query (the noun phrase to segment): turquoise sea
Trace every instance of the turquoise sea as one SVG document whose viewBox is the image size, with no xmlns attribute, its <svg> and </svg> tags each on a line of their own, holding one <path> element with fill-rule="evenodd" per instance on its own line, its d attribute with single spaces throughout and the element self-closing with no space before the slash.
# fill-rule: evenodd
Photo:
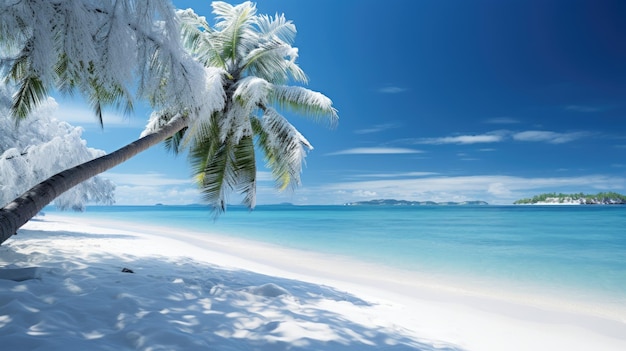
<svg viewBox="0 0 626 351">
<path fill-rule="evenodd" d="M 616 306 L 626 306 L 626 206 L 425 206 L 403 207 L 367 206 L 304 206 L 275 205 L 258 207 L 253 211 L 232 206 L 215 220 L 209 208 L 201 206 L 90 206 L 85 213 L 63 213 L 63 215 L 90 217 L 189 229 L 201 233 L 217 233 L 270 243 L 292 248 L 345 256 L 355 259 L 419 273 L 437 279 L 466 279 L 474 284 L 481 284 L 487 289 L 504 287 L 524 293 L 538 289 L 559 294 L 566 292 L 572 297 L 586 300 L 595 298 Z"/>
</svg>

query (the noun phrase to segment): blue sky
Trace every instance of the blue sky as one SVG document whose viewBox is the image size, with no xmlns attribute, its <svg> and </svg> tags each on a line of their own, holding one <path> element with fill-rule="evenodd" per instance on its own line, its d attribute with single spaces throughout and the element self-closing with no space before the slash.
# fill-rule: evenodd
<svg viewBox="0 0 626 351">
<path fill-rule="evenodd" d="M 626 180 L 626 1 L 493 0 L 489 1 L 447 0 L 386 1 L 352 0 L 263 0 L 256 3 L 260 14 L 284 13 L 298 28 L 295 46 L 299 48 L 299 63 L 310 79 L 308 87 L 331 97 L 341 119 L 334 130 L 296 115 L 286 115 L 316 148 L 309 154 L 302 178 L 303 185 L 294 192 L 278 193 L 261 162 L 257 203 L 335 204 L 379 198 L 445 201 L 483 200 L 493 204 L 505 204 L 543 192 L 625 192 Z M 158 146 L 105 174 L 117 184 L 117 204 L 179 204 L 199 202 L 199 196 L 190 179 L 190 169 L 183 155 L 175 157 Z M 105 128 L 100 130 L 89 110 L 77 99 L 56 98 L 60 105 L 58 117 L 85 128 L 83 136 L 91 146 L 110 152 L 137 138 L 147 120 L 150 110 L 140 107 L 128 118 L 111 111 L 105 115 Z M 173 1 L 177 8 L 191 8 L 212 20 L 210 1 Z"/>
</svg>

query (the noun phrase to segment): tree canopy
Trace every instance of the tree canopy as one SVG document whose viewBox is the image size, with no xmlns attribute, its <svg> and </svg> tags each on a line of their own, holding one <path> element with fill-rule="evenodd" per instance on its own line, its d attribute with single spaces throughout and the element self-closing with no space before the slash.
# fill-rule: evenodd
<svg viewBox="0 0 626 351">
<path fill-rule="evenodd" d="M 211 28 L 204 18 L 189 10 L 175 12 L 168 0 L 138 2 L 130 0 L 78 1 L 54 1 L 23 0 L 0 3 L 0 46 L 2 53 L 0 68 L 6 82 L 16 84 L 18 89 L 12 100 L 11 113 L 16 119 L 23 119 L 43 102 L 51 88 L 67 93 L 79 92 L 88 99 L 101 122 L 103 106 L 112 105 L 131 110 L 135 98 L 147 99 L 155 110 L 142 136 L 156 134 L 167 139 L 167 145 L 174 151 L 188 150 L 197 180 L 208 202 L 220 211 L 224 210 L 228 193 L 234 190 L 244 194 L 244 204 L 254 208 L 256 195 L 256 148 L 262 151 L 280 189 L 298 185 L 304 157 L 312 146 L 278 111 L 285 109 L 335 123 L 338 117 L 331 100 L 322 94 L 297 86 L 286 85 L 290 80 L 306 84 L 306 76 L 296 63 L 298 50 L 291 46 L 296 33 L 295 26 L 282 15 L 271 16 L 257 15 L 255 4 L 247 2 L 234 6 L 221 1 L 212 4 L 217 23 Z M 90 163 L 89 173 L 80 167 L 66 174 L 76 181 L 110 168 L 140 151 L 133 146 L 102 163 Z M 25 203 L 30 195 L 24 194 L 25 198 L 10 206 L 17 214 L 18 203 Z M 142 150 L 157 141 L 152 137 L 150 143 L 142 142 Z M 42 186 L 38 191 L 46 193 Z"/>
</svg>

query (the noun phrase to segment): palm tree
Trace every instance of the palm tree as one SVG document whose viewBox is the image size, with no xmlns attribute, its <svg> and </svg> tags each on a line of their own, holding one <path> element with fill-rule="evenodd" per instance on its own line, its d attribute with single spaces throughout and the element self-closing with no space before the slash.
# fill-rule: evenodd
<svg viewBox="0 0 626 351">
<path fill-rule="evenodd" d="M 264 154 L 280 189 L 299 184 L 302 163 L 310 144 L 273 106 L 282 107 L 319 118 L 326 117 L 333 124 L 338 118 L 330 99 L 319 93 L 301 87 L 281 85 L 291 79 L 306 83 L 306 76 L 296 63 L 297 49 L 291 47 L 295 33 L 295 26 L 281 15 L 273 18 L 256 14 L 256 7 L 251 1 L 235 6 L 220 2 L 213 2 L 213 11 L 218 19 L 214 29 L 191 10 L 182 11 L 178 14 L 182 22 L 184 42 L 196 61 L 206 66 L 199 84 L 187 70 L 187 86 L 209 86 L 205 104 L 168 104 L 167 96 L 162 95 L 160 90 L 150 96 L 151 103 L 167 107 L 152 114 L 149 125 L 140 139 L 110 154 L 62 172 L 39 184 L 0 210 L 0 244 L 6 240 L 57 196 L 74 186 L 125 161 L 140 152 L 162 141 L 176 153 L 188 147 L 197 181 L 206 199 L 219 213 L 225 209 L 227 193 L 234 190 L 245 194 L 243 202 L 251 208 L 255 206 L 256 190 L 256 171 L 255 142 Z M 95 92 L 112 101 L 125 94 L 116 86 L 100 91 L 95 81 Z M 177 80 L 176 76 L 169 75 L 169 80 Z"/>
<path fill-rule="evenodd" d="M 303 159 L 312 146 L 274 107 L 290 110 L 318 119 L 325 118 L 332 124 L 337 121 L 337 114 L 330 99 L 319 93 L 297 86 L 283 85 L 291 79 L 297 82 L 306 83 L 308 78 L 296 63 L 297 50 L 291 46 L 296 33 L 295 26 L 282 15 L 272 17 L 256 14 L 255 4 L 248 2 L 235 6 L 222 2 L 213 2 L 213 11 L 218 20 L 214 29 L 210 27 L 203 17 L 199 17 L 191 10 L 179 11 L 179 16 L 183 21 L 183 41 L 193 56 L 207 67 L 222 68 L 225 97 L 224 108 L 201 118 L 169 139 L 167 145 L 175 152 L 188 145 L 190 151 L 190 157 L 196 179 L 207 201 L 212 204 L 218 213 L 225 209 L 226 194 L 233 190 L 244 194 L 244 204 L 252 208 L 255 204 L 256 180 L 255 147 L 263 151 L 267 167 L 271 169 L 279 189 L 299 185 Z"/>
</svg>

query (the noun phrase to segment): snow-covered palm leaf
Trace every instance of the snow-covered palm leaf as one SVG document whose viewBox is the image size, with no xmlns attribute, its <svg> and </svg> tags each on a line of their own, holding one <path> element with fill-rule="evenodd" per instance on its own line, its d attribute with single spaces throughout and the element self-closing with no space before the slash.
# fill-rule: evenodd
<svg viewBox="0 0 626 351">
<path fill-rule="evenodd" d="M 227 108 L 221 116 L 219 120 L 220 134 L 220 141 L 224 141 L 228 138 L 232 139 L 231 142 L 238 143 L 241 138 L 247 135 L 252 135 L 252 132 L 249 119 L 250 111 L 245 110 L 246 104 L 239 103 L 238 101 L 234 101 L 229 104 Z"/>
<path fill-rule="evenodd" d="M 212 39 L 216 34 L 214 30 L 208 25 L 204 16 L 199 16 L 191 9 L 185 10 L 178 10 L 177 14 L 181 21 L 181 32 L 184 44 L 196 59 L 206 67 L 219 67 L 225 69 L 226 67 L 224 60 L 220 55 L 220 48 L 216 45 L 218 41 Z"/>
<path fill-rule="evenodd" d="M 299 86 L 290 86 L 278 85 L 273 87 L 272 94 L 268 97 L 282 109 L 290 110 L 294 112 L 313 117 L 319 120 L 326 118 L 332 127 L 338 120 L 337 110 L 332 106 L 332 102 L 329 98 L 322 94 Z"/>
<path fill-rule="evenodd" d="M 192 75 L 196 73 L 181 46 L 178 25 L 170 0 L 135 1 L 131 0 L 76 0 L 72 1 L 0 1 L 0 44 L 4 50 L 0 53 L 3 69 L 9 71 L 18 64 L 22 74 L 9 78 L 10 82 L 23 87 L 24 96 L 11 112 L 15 115 L 23 114 L 33 109 L 42 100 L 26 98 L 36 85 L 32 77 L 36 77 L 45 91 L 55 87 L 64 92 L 79 91 L 92 101 L 95 110 L 99 111 L 104 104 L 121 106 L 127 109 L 132 107 L 129 87 L 139 86 L 139 96 L 160 104 L 159 108 L 180 101 L 182 105 L 193 107 L 197 102 L 194 96 L 205 91 L 192 84 L 198 80 L 188 81 L 187 72 Z"/>
<path fill-rule="evenodd" d="M 220 34 L 211 37 L 221 45 L 222 56 L 233 64 L 237 64 L 237 59 L 253 49 L 258 41 L 253 26 L 256 22 L 256 8 L 254 4 L 250 2 L 245 2 L 237 6 L 233 6 L 224 2 L 217 1 L 212 3 L 213 9 L 213 13 L 217 15 L 217 20 L 215 27 Z"/>
<path fill-rule="evenodd" d="M 275 84 L 282 84 L 286 82 L 291 78 L 296 81 L 306 83 L 307 79 L 305 73 L 298 69 L 295 69 L 291 63 L 292 59 L 291 55 L 297 55 L 297 50 L 282 42 L 278 41 L 274 41 L 261 44 L 256 48 L 249 52 L 242 60 L 242 68 L 250 75 L 254 75 L 265 79 Z M 285 59 L 285 57 L 290 57 L 290 60 Z"/>
<path fill-rule="evenodd" d="M 298 132 L 296 128 L 292 125 L 282 116 L 272 109 L 267 108 L 260 124 L 260 131 L 258 141 L 261 147 L 265 152 L 267 165 L 272 171 L 273 176 L 279 189 L 283 190 L 290 185 L 296 188 L 300 183 L 300 175 L 307 150 L 313 149 L 312 145 Z"/>
<path fill-rule="evenodd" d="M 284 14 L 277 15 L 273 18 L 267 15 L 260 15 L 257 17 L 261 38 L 268 40 L 277 39 L 282 41 L 288 44 L 292 44 L 294 42 L 296 33 L 296 26 L 290 21 L 285 19 Z"/>
<path fill-rule="evenodd" d="M 253 76 L 249 76 L 240 80 L 235 86 L 235 90 L 233 94 L 233 99 L 237 102 L 242 105 L 246 115 L 250 115 L 260 105 L 265 105 L 267 102 L 267 98 L 271 91 L 272 85 L 265 79 Z"/>
<path fill-rule="evenodd" d="M 132 95 L 123 87 L 118 85 L 109 87 L 98 83 L 97 79 L 91 80 L 91 88 L 86 93 L 89 103 L 96 115 L 101 126 L 105 125 L 102 116 L 103 107 L 112 105 L 119 109 L 123 110 L 124 114 L 129 115 L 133 109 L 133 102 Z"/>
<path fill-rule="evenodd" d="M 194 46 L 197 39 L 202 33 L 207 32 L 212 32 L 213 30 L 209 25 L 204 16 L 200 16 L 195 13 L 191 8 L 186 10 L 177 10 L 176 14 L 181 21 L 181 33 L 184 39 L 183 44 L 187 47 Z"/>
</svg>

